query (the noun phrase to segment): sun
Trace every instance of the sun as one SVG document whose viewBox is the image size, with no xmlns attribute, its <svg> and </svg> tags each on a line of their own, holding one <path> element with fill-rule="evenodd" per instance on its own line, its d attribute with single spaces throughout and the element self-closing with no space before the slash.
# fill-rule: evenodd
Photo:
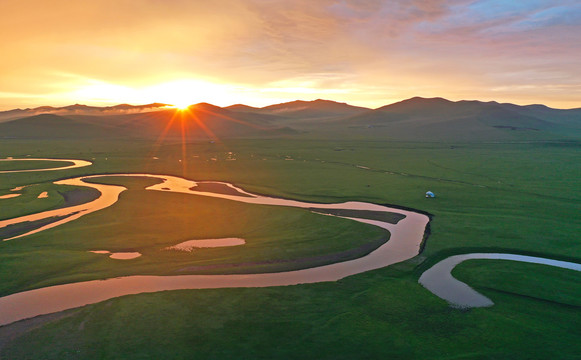
<svg viewBox="0 0 581 360">
<path fill-rule="evenodd" d="M 188 107 L 192 105 L 192 100 L 189 96 L 185 96 L 179 93 L 175 93 L 173 97 L 168 95 L 170 101 L 168 101 L 171 105 L 172 106 L 179 110 L 184 110 L 188 109 Z"/>
<path fill-rule="evenodd" d="M 191 104 L 190 102 L 184 101 L 174 101 L 172 105 L 173 106 L 177 109 L 181 111 L 188 109 Z"/>
<path fill-rule="evenodd" d="M 191 104 L 195 103 L 194 99 L 198 98 L 201 92 L 203 93 L 204 86 L 199 81 L 187 80 L 176 80 L 151 86 L 145 91 L 150 99 L 156 98 L 156 101 L 161 101 L 171 105 L 179 110 L 186 110 Z"/>
</svg>

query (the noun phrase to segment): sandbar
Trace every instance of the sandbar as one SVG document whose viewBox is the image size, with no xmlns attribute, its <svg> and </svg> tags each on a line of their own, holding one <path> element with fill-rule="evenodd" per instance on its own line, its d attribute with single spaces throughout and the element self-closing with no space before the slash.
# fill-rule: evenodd
<svg viewBox="0 0 581 360">
<path fill-rule="evenodd" d="M 5 199 L 14 198 L 19 196 L 22 194 L 8 194 L 6 195 L 0 195 L 0 199 Z"/>
<path fill-rule="evenodd" d="M 187 241 L 165 248 L 167 250 L 175 250 L 191 252 L 196 248 L 208 248 L 225 247 L 242 245 L 246 243 L 244 239 L 238 238 L 220 238 L 218 239 L 209 239 L 191 240 Z"/>
</svg>

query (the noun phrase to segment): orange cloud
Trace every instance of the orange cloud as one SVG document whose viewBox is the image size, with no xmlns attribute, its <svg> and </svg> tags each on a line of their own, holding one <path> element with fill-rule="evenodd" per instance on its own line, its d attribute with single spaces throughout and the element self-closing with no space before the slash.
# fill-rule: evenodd
<svg viewBox="0 0 581 360">
<path fill-rule="evenodd" d="M 572 107 L 581 105 L 581 85 L 574 80 L 581 78 L 581 46 L 575 35 L 581 33 L 581 6 L 574 1 L 552 2 L 507 2 L 496 0 L 357 1 L 323 0 L 272 1 L 244 0 L 199 1 L 117 0 L 53 1 L 24 0 L 0 2 L 0 33 L 7 34 L 1 44 L 0 109 L 50 104 L 55 106 L 84 101 L 98 105 L 132 102 L 168 101 L 150 98 L 163 84 L 204 83 L 211 91 L 201 92 L 194 86 L 182 90 L 192 94 L 192 103 L 204 101 L 227 105 L 226 100 L 260 106 L 279 101 L 325 97 L 371 107 L 413 96 L 441 96 L 453 99 L 476 99 L 548 104 L 557 107 Z M 96 94 L 99 87 L 112 90 L 109 98 Z"/>
</svg>

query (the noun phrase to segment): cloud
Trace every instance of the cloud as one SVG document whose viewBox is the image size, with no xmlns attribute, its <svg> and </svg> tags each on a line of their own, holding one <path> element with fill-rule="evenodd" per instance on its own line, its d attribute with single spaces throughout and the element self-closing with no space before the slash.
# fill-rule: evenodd
<svg viewBox="0 0 581 360">
<path fill-rule="evenodd" d="M 36 94 L 70 94 L 87 85 L 83 79 L 91 79 L 120 87 L 145 88 L 168 82 L 192 79 L 246 89 L 264 97 L 260 89 L 280 88 L 279 95 L 283 97 L 285 86 L 289 89 L 288 96 L 298 97 L 297 91 L 302 88 L 306 97 L 318 92 L 344 96 L 340 101 L 350 101 L 348 91 L 363 99 L 365 91 L 379 107 L 387 98 L 398 100 L 409 95 L 460 96 L 475 98 L 499 95 L 494 89 L 513 89 L 526 85 L 539 92 L 527 91 L 527 98 L 541 103 L 547 86 L 551 85 L 555 94 L 563 92 L 568 104 L 580 100 L 579 92 L 557 87 L 580 77 L 581 44 L 577 36 L 581 31 L 581 4 L 573 0 L 511 2 L 496 0 L 389 0 L 317 0 L 227 0 L 209 1 L 113 0 L 55 1 L 24 0 L 0 2 L 0 32 L 7 35 L 2 44 L 1 68 L 10 70 L 0 78 L 0 87 L 7 93 Z M 506 90 L 501 101 L 522 97 L 516 89 L 513 94 Z M 62 78 L 63 73 L 73 74 L 78 77 Z"/>
</svg>

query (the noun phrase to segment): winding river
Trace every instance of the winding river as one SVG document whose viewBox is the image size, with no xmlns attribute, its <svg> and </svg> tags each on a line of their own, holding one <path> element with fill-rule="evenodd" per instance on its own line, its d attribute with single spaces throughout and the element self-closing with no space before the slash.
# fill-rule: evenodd
<svg viewBox="0 0 581 360">
<path fill-rule="evenodd" d="M 72 165 L 65 165 L 60 167 L 52 168 L 31 169 L 17 170 L 8 170 L 0 171 L 0 174 L 6 173 L 29 172 L 49 171 L 64 170 L 83 167 L 87 166 L 92 165 L 92 162 L 84 160 L 66 159 L 56 159 L 34 158 L 29 158 L 17 159 L 8 158 L 4 159 L 0 159 L 0 162 L 11 161 L 44 161 L 63 162 L 72 163 Z"/>
<path fill-rule="evenodd" d="M 253 204 L 306 208 L 356 210 L 399 213 L 406 216 L 395 224 L 382 221 L 351 217 L 346 218 L 380 227 L 391 232 L 390 240 L 367 255 L 357 259 L 313 268 L 285 272 L 235 275 L 189 275 L 167 276 L 131 276 L 58 285 L 17 293 L 0 298 L 0 326 L 24 319 L 65 310 L 99 302 L 116 297 L 133 294 L 183 289 L 195 289 L 281 286 L 332 281 L 336 281 L 345 277 L 380 268 L 412 258 L 419 253 L 425 228 L 429 221 L 428 216 L 414 212 L 370 203 L 358 202 L 349 202 L 333 204 L 310 203 L 251 194 L 231 184 L 218 182 L 239 193 L 239 195 L 218 193 L 207 191 L 195 191 L 197 183 L 191 180 L 172 176 L 149 174 L 110 174 L 79 177 L 57 181 L 55 184 L 84 186 L 93 188 L 102 193 L 100 197 L 88 203 L 0 221 L 0 228 L 19 223 L 57 217 L 59 220 L 23 234 L 6 240 L 15 240 L 22 237 L 64 224 L 96 211 L 107 208 L 118 201 L 120 193 L 126 190 L 126 187 L 89 183 L 84 180 L 95 178 L 115 176 L 134 176 L 161 179 L 161 183 L 145 188 L 152 191 L 172 192 L 213 197 Z"/>
<path fill-rule="evenodd" d="M 65 284 L 16 293 L 0 298 L 0 326 L 40 315 L 71 309 L 125 295 L 184 289 L 202 289 L 282 286 L 333 281 L 407 260 L 419 254 L 420 247 L 429 218 L 425 214 L 370 203 L 352 202 L 329 204 L 311 203 L 252 194 L 231 184 L 222 182 L 197 182 L 180 177 L 151 174 L 109 174 L 77 177 L 58 181 L 54 184 L 91 187 L 101 193 L 100 197 L 87 203 L 0 221 L 0 229 L 15 224 L 52 218 L 56 220 L 20 235 L 3 240 L 14 240 L 58 226 L 113 205 L 118 201 L 120 194 L 127 189 L 122 186 L 89 183 L 88 179 L 117 176 L 144 177 L 160 179 L 161 183 L 147 187 L 146 190 L 178 193 L 213 197 L 252 204 L 306 208 L 391 212 L 404 215 L 403 219 L 394 224 L 383 221 L 354 217 L 338 216 L 387 229 L 391 234 L 389 241 L 367 255 L 357 259 L 306 269 L 275 273 L 217 275 L 139 276 L 130 276 Z M 480 253 L 453 256 L 443 260 L 422 274 L 418 282 L 426 288 L 455 307 L 480 307 L 494 305 L 491 300 L 452 277 L 451 271 L 460 262 L 471 259 L 499 259 L 537 263 L 581 271 L 581 264 L 572 263 L 512 254 L 490 254 Z M 61 170 L 90 165 L 90 163 L 82 160 L 55 159 L 74 163 L 74 165 L 56 168 L 19 171 L 38 171 Z M 211 189 L 215 184 L 226 186 L 229 190 L 224 193 L 194 189 Z M 12 161 L 31 160 L 41 160 L 56 161 L 53 159 L 12 159 Z"/>
<path fill-rule="evenodd" d="M 563 268 L 572 270 L 581 271 L 581 264 L 570 262 L 561 261 L 538 257 L 504 253 L 472 253 L 452 256 L 437 263 L 421 275 L 418 282 L 435 295 L 447 301 L 451 306 L 461 308 L 486 307 L 495 305 L 490 299 L 474 290 L 465 283 L 458 280 L 451 275 L 451 271 L 459 264 L 464 261 L 474 259 L 488 259 L 507 260 L 539 264 Z"/>
</svg>

